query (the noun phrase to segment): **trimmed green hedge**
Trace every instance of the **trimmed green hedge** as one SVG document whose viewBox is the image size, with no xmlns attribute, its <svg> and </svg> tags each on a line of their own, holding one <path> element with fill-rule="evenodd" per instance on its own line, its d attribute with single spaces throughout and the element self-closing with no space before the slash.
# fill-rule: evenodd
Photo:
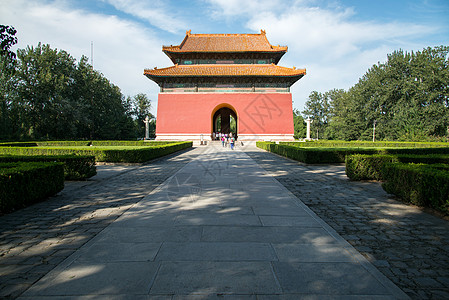
<svg viewBox="0 0 449 300">
<path fill-rule="evenodd" d="M 291 146 L 282 144 L 278 144 L 270 142 L 257 142 L 256 146 L 260 148 L 286 157 L 302 162 L 311 164 L 322 163 L 337 163 L 344 162 L 346 155 L 351 154 L 359 153 L 370 154 L 375 154 L 377 151 L 374 149 L 346 148 L 302 148 L 295 146 Z"/>
<path fill-rule="evenodd" d="M 0 155 L 0 163 L 13 162 L 62 162 L 64 165 L 64 176 L 65 180 L 84 180 L 93 176 L 96 175 L 95 156 L 62 155 L 56 156 L 32 156 L 4 155 Z"/>
<path fill-rule="evenodd" d="M 25 156 L 34 155 L 88 155 L 95 156 L 96 161 L 103 162 L 115 162 L 136 163 L 140 163 L 184 149 L 192 147 L 193 142 L 171 142 L 171 143 L 159 145 L 160 144 L 153 144 L 149 146 L 132 146 L 102 147 L 22 147 L 0 147 L 0 154 L 25 155 Z"/>
<path fill-rule="evenodd" d="M 0 213 L 5 213 L 31 205 L 59 192 L 64 188 L 64 177 L 63 164 L 54 162 L 18 162 L 14 163 L 0 163 Z"/>
<path fill-rule="evenodd" d="M 431 164 L 433 165 L 423 164 L 387 163 L 384 168 L 383 175 L 387 181 L 382 184 L 382 186 L 386 192 L 397 195 L 404 200 L 417 205 L 422 206 L 430 207 L 443 212 L 447 214 L 449 207 L 449 165 L 443 164 Z"/>
<path fill-rule="evenodd" d="M 372 147 L 377 148 L 381 147 L 394 148 L 400 147 L 417 148 L 426 148 L 445 147 L 449 147 L 449 143 L 441 142 L 406 142 L 384 141 L 378 141 L 374 142 L 364 141 L 350 141 L 328 140 L 320 140 L 318 141 L 292 142 L 280 142 L 281 145 L 287 145 L 299 147 L 340 147 L 338 148 L 347 147 L 351 148 L 358 147 Z"/>
<path fill-rule="evenodd" d="M 142 140 L 138 141 L 117 141 L 111 140 L 113 141 L 92 141 L 91 144 L 93 146 L 151 146 L 149 147 L 167 145 L 177 143 L 179 142 L 167 141 L 146 141 Z"/>
<path fill-rule="evenodd" d="M 90 141 L 37 141 L 39 142 L 35 142 L 39 147 L 43 147 L 60 146 L 64 147 L 79 146 L 90 146 L 92 142 Z"/>
<path fill-rule="evenodd" d="M 325 147 L 317 148 L 307 147 L 303 148 L 298 146 L 290 146 L 282 143 L 278 144 L 271 142 L 257 142 L 256 146 L 262 149 L 296 160 L 309 164 L 332 163 L 344 163 L 347 155 L 358 154 L 368 154 L 372 155 L 377 154 L 443 154 L 449 154 L 449 147 L 427 148 L 348 148 L 323 148 Z"/>
<path fill-rule="evenodd" d="M 111 140 L 99 141 L 95 140 L 93 141 L 89 140 L 87 141 L 47 141 L 25 142 L 10 142 L 0 143 L 0 147 L 50 147 L 61 146 L 66 147 L 77 146 L 114 146 L 157 146 L 169 144 L 178 143 L 171 141 L 146 141 L 142 140 L 138 141 L 123 141 Z"/>
<path fill-rule="evenodd" d="M 0 147 L 36 147 L 38 146 L 36 142 L 9 142 L 5 143 L 0 143 Z"/>
<path fill-rule="evenodd" d="M 386 163 L 402 162 L 403 163 L 418 163 L 437 164 L 441 163 L 445 164 L 449 164 L 449 155 L 432 154 L 424 155 L 369 155 L 358 154 L 354 155 L 350 155 L 346 156 L 346 175 L 352 180 L 384 180 L 382 173 L 383 168 Z"/>
</svg>

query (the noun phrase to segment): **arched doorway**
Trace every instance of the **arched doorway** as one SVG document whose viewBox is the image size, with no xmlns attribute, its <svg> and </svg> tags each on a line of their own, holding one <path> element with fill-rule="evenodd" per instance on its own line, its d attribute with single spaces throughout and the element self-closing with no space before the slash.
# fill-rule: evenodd
<svg viewBox="0 0 449 300">
<path fill-rule="evenodd" d="M 214 133 L 231 134 L 237 139 L 238 131 L 238 127 L 237 129 L 238 123 L 237 114 L 235 110 L 229 105 L 221 105 L 215 108 L 214 112 L 212 116 L 212 132 Z"/>
</svg>

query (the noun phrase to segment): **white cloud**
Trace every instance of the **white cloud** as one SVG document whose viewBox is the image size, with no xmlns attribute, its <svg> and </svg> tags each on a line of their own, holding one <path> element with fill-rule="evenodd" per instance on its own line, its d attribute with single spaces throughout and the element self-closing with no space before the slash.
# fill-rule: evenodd
<svg viewBox="0 0 449 300">
<path fill-rule="evenodd" d="M 213 12 L 214 16 L 219 17 L 227 17 L 234 18 L 237 16 L 246 16 L 249 14 L 253 14 L 257 12 L 276 11 L 278 8 L 283 6 L 282 3 L 286 1 L 278 0 L 245 0 L 243 3 L 242 0 L 209 0 L 208 2 L 213 6 Z"/>
<path fill-rule="evenodd" d="M 118 10 L 122 11 L 143 20 L 160 29 L 166 31 L 173 33 L 177 33 L 181 32 L 187 28 L 186 24 L 169 11 L 173 12 L 173 8 L 168 8 L 165 1 L 159 1 L 121 0 L 103 0 L 114 6 Z"/>
<path fill-rule="evenodd" d="M 124 95 L 132 95 L 143 92 L 156 104 L 158 89 L 157 85 L 145 77 L 143 73 L 145 68 L 151 68 L 155 66 L 171 64 L 169 60 L 161 51 L 162 41 L 157 38 L 155 33 L 133 22 L 122 20 L 114 16 L 101 15 L 71 8 L 64 2 L 30 2 L 23 0 L 8 1 L 2 0 L 1 5 L 0 17 L 2 23 L 14 26 L 18 31 L 16 35 L 19 41 L 18 48 L 24 48 L 28 45 L 35 46 L 40 42 L 51 45 L 51 47 L 65 50 L 78 60 L 83 56 L 91 57 L 91 40 L 94 44 L 94 67 L 105 75 L 111 82 L 120 87 Z"/>
</svg>

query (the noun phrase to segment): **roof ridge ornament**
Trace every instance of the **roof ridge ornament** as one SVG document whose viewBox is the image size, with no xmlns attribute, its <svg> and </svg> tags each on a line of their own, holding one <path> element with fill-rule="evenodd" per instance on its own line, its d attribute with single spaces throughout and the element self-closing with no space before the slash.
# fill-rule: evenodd
<svg viewBox="0 0 449 300">
<path fill-rule="evenodd" d="M 191 34 L 191 29 L 186 31 L 186 35 L 190 36 Z"/>
<path fill-rule="evenodd" d="M 262 29 L 261 30 L 261 34 L 262 34 L 266 35 L 266 31 Z"/>
</svg>

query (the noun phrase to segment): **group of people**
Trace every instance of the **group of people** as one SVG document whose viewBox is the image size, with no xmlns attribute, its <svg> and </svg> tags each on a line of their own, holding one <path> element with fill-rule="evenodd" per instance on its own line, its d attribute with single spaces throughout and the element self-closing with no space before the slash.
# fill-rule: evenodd
<svg viewBox="0 0 449 300">
<path fill-rule="evenodd" d="M 222 146 L 224 147 L 228 147 L 226 146 L 230 145 L 231 150 L 234 150 L 235 144 L 235 138 L 232 133 L 232 132 L 228 134 L 227 133 L 215 132 L 213 134 L 213 140 L 221 140 L 222 142 Z"/>
</svg>

